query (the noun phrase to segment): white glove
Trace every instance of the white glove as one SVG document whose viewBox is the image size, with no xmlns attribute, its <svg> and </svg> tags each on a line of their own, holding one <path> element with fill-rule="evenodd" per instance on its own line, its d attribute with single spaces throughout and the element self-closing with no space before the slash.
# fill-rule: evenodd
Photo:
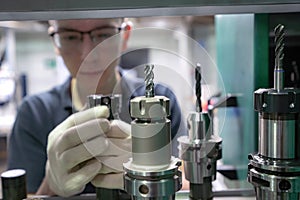
<svg viewBox="0 0 300 200">
<path fill-rule="evenodd" d="M 122 121 L 118 120 L 113 120 L 110 125 L 111 126 L 110 130 L 106 134 L 109 141 L 109 146 L 108 150 L 104 152 L 99 156 L 97 157 L 101 162 L 103 164 L 102 168 L 99 173 L 91 182 L 95 187 L 107 188 L 116 189 L 124 189 L 123 174 L 123 163 L 127 162 L 131 156 L 131 146 L 132 146 L 131 142 L 130 125 Z"/>
<path fill-rule="evenodd" d="M 106 119 L 109 115 L 109 109 L 105 106 L 99 106 L 84 111 L 73 114 L 55 128 L 48 136 L 48 147 L 47 145 L 48 160 L 46 166 L 46 177 L 48 184 L 52 191 L 58 195 L 65 197 L 77 194 L 83 191 L 86 184 L 92 180 L 98 173 L 101 169 L 102 165 L 96 157 L 96 156 L 100 155 L 107 150 L 109 146 L 109 142 L 106 137 L 105 132 L 109 132 L 110 128 L 109 121 Z"/>
</svg>

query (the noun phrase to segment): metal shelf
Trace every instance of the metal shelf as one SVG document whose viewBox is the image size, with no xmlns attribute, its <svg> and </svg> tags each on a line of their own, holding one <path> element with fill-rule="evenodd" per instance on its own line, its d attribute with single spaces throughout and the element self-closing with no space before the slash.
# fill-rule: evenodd
<svg viewBox="0 0 300 200">
<path fill-rule="evenodd" d="M 257 0 L 242 0 L 238 1 L 234 0 L 208 0 L 164 0 L 166 1 L 156 0 L 149 1 L 141 0 L 118 1 L 104 0 L 100 0 L 96 1 L 92 0 L 62 0 L 58 1 L 42 0 L 9 0 L 0 6 L 0 20 L 38 20 L 61 19 L 90 18 L 130 17 L 164 16 L 206 15 L 223 14 L 250 13 L 271 13 L 294 12 L 300 12 L 300 0 L 265 0 L 261 1 Z"/>
</svg>

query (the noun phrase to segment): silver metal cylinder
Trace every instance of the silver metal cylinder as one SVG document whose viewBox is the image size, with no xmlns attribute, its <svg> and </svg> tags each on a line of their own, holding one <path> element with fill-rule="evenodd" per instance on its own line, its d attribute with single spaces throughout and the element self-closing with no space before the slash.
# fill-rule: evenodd
<svg viewBox="0 0 300 200">
<path fill-rule="evenodd" d="M 265 119 L 264 114 L 260 113 L 259 120 L 259 153 L 263 156 L 270 158 L 279 159 L 297 159 L 297 144 L 299 144 L 299 138 L 297 135 L 297 127 L 299 122 L 296 118 L 290 119 L 284 118 L 284 116 L 280 117 L 277 116 L 277 119 Z M 279 120 L 278 118 L 283 118 Z"/>
<path fill-rule="evenodd" d="M 132 164 L 151 167 L 152 166 L 168 166 L 170 162 L 171 157 L 170 134 L 171 136 L 170 129 L 171 127 L 170 120 L 166 119 L 167 120 L 162 121 L 143 123 L 139 123 L 137 119 L 131 123 L 132 129 L 132 152 L 133 160 Z"/>
<path fill-rule="evenodd" d="M 137 97 L 131 100 L 131 116 L 136 119 L 131 123 L 132 145 L 132 153 L 133 155 L 132 164 L 136 166 L 136 168 L 145 168 L 145 166 L 157 168 L 162 168 L 167 166 L 170 164 L 171 154 L 171 148 L 170 144 L 171 140 L 171 131 L 170 120 L 166 117 L 170 115 L 169 99 L 165 97 L 161 96 L 157 96 L 153 97 Z"/>
<path fill-rule="evenodd" d="M 170 114 L 169 99 L 163 96 L 148 97 L 142 96 L 131 99 L 131 116 L 136 119 L 131 124 L 132 146 L 132 157 L 128 162 L 123 164 L 125 172 L 124 179 L 124 184 L 125 190 L 131 195 L 133 200 L 171 200 L 175 199 L 175 194 L 181 187 L 181 173 L 178 169 L 181 164 L 179 160 L 171 156 L 171 122 L 167 118 Z"/>
<path fill-rule="evenodd" d="M 274 72 L 274 88 L 278 91 L 280 91 L 284 89 L 284 70 L 282 69 L 275 69 Z"/>
<path fill-rule="evenodd" d="M 189 137 L 185 136 L 182 136 L 177 139 L 180 144 L 179 149 L 179 153 L 180 157 L 184 162 L 185 177 L 190 183 L 190 193 L 189 195 L 191 200 L 208 200 L 213 198 L 212 187 L 211 182 L 216 179 L 216 165 L 217 160 L 222 157 L 222 150 L 221 145 L 222 141 L 220 137 L 213 135 L 209 117 L 207 113 L 193 112 L 189 114 L 188 119 Z"/>
<path fill-rule="evenodd" d="M 211 133 L 209 127 L 210 125 L 209 120 L 210 122 L 209 117 L 207 113 L 191 112 L 188 117 L 187 120 L 188 127 L 189 131 L 189 137 L 191 142 L 195 140 L 206 140 L 206 138 L 209 138 Z"/>
<path fill-rule="evenodd" d="M 204 182 L 205 177 L 209 178 L 210 181 L 214 181 L 216 178 L 216 162 L 212 161 L 214 160 L 207 159 L 203 159 L 202 162 L 198 163 L 190 162 L 185 162 L 184 166 L 185 174 L 186 179 L 191 183 L 198 184 L 204 184 L 205 180 Z"/>
<path fill-rule="evenodd" d="M 132 199 L 141 200 L 174 200 L 176 191 L 177 191 L 182 187 L 181 182 L 181 172 L 177 169 L 181 164 L 180 160 L 172 157 L 169 166 L 162 170 L 158 170 L 154 171 L 150 170 L 138 170 L 134 168 L 131 161 L 124 164 L 125 173 L 124 180 L 125 190 L 132 195 Z"/>
</svg>

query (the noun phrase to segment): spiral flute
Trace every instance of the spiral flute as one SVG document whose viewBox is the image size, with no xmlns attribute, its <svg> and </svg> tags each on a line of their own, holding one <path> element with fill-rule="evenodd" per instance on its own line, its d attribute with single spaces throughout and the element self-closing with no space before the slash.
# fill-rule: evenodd
<svg viewBox="0 0 300 200">
<path fill-rule="evenodd" d="M 144 72 L 145 74 L 145 86 L 146 84 L 145 95 L 147 97 L 154 97 L 154 85 L 153 78 L 154 80 L 154 75 L 153 71 L 154 65 L 146 65 L 145 68 Z"/>
<path fill-rule="evenodd" d="M 278 90 L 276 91 L 283 90 L 284 88 L 284 71 L 282 66 L 282 62 L 284 57 L 283 48 L 284 50 L 284 41 L 283 43 L 284 37 L 284 26 L 280 24 L 277 26 L 276 26 L 274 30 L 275 34 L 275 60 L 274 79 L 274 89 Z"/>
<path fill-rule="evenodd" d="M 202 92 L 201 91 L 201 65 L 198 63 L 195 70 L 195 77 L 196 83 L 195 92 L 197 100 L 196 103 L 196 111 L 198 112 L 202 112 L 201 99 Z"/>
</svg>

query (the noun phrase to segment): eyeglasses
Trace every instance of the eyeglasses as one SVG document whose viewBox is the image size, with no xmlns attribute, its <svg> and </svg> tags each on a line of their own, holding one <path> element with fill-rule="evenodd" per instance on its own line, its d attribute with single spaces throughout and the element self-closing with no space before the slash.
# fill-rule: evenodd
<svg viewBox="0 0 300 200">
<path fill-rule="evenodd" d="M 100 43 L 118 33 L 122 30 L 122 27 L 104 26 L 106 27 L 102 27 L 94 29 L 93 30 L 84 32 L 72 30 L 62 30 L 55 32 L 49 34 L 53 39 L 56 46 L 59 48 L 66 50 L 77 48 L 82 44 L 84 34 L 88 34 L 89 35 L 91 40 L 95 46 Z"/>
</svg>

